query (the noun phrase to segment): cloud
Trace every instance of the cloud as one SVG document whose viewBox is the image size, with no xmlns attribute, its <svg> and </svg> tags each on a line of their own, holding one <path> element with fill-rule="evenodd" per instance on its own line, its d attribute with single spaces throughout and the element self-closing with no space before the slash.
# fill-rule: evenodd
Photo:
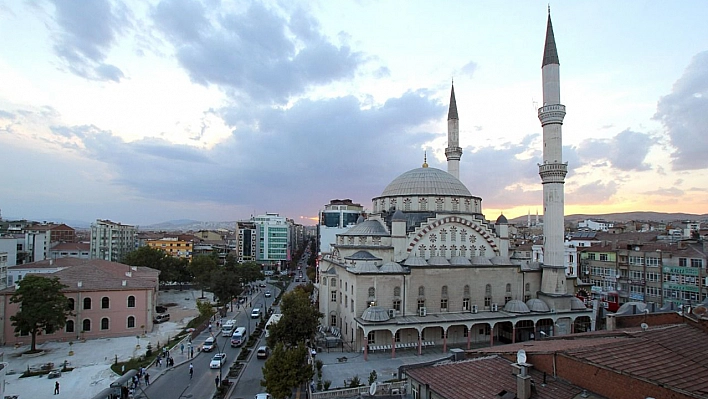
<svg viewBox="0 0 708 399">
<path fill-rule="evenodd" d="M 610 139 L 586 139 L 578 145 L 577 151 L 583 161 L 587 163 L 591 163 L 600 160 L 607 160 L 616 168 L 623 171 L 642 171 L 650 169 L 650 165 L 644 162 L 645 159 L 651 147 L 655 142 L 651 135 L 644 133 L 635 132 L 630 130 L 625 130 Z"/>
<path fill-rule="evenodd" d="M 675 198 L 683 196 L 685 192 L 683 190 L 673 187 L 669 188 L 661 188 L 654 190 L 642 192 L 644 193 L 642 194 L 649 195 L 665 196 L 668 197 Z"/>
<path fill-rule="evenodd" d="M 116 41 L 116 36 L 122 32 L 129 24 L 130 13 L 124 5 L 110 2 L 106 0 L 98 0 L 86 2 L 78 2 L 70 0 L 54 0 L 55 10 L 55 20 L 61 31 L 55 37 L 54 52 L 64 61 L 71 72 L 86 79 L 105 81 L 120 81 L 124 76 L 123 72 L 117 66 L 106 63 L 107 54 L 111 47 Z"/>
<path fill-rule="evenodd" d="M 11 120 L 15 119 L 15 115 L 13 113 L 2 110 L 0 110 L 0 118 L 5 119 Z"/>
<path fill-rule="evenodd" d="M 233 205 L 261 211 L 277 209 L 284 214 L 292 214 L 302 210 L 302 203 L 310 204 L 313 215 L 326 201 L 322 198 L 352 197 L 365 204 L 398 175 L 420 165 L 410 160 L 410 149 L 417 149 L 434 137 L 435 133 L 419 131 L 418 127 L 443 117 L 446 107 L 435 99 L 434 93 L 421 90 L 405 93 L 378 106 L 364 109 L 354 96 L 319 100 L 299 100 L 287 109 L 263 107 L 256 109 L 254 117 L 260 124 L 237 129 L 229 139 L 210 149 L 174 144 L 164 140 L 151 138 L 128 142 L 112 133 L 93 126 L 53 126 L 54 143 L 76 143 L 71 149 L 94 161 L 103 162 L 112 175 L 106 177 L 111 185 L 124 187 L 139 196 L 157 200 L 178 200 Z M 305 187 L 318 187 L 310 191 Z"/>
<path fill-rule="evenodd" d="M 662 122 L 670 138 L 671 143 L 675 149 L 671 156 L 672 160 L 671 164 L 674 170 L 691 170 L 708 168 L 708 159 L 705 155 L 708 151 L 708 50 L 695 55 L 681 77 L 675 82 L 671 93 L 660 98 L 654 118 Z"/>
<path fill-rule="evenodd" d="M 470 62 L 463 66 L 461 70 L 462 74 L 466 75 L 471 78 L 474 74 L 476 71 L 478 67 L 477 63 L 470 61 Z"/>
<path fill-rule="evenodd" d="M 285 104 L 291 97 L 304 94 L 310 86 L 327 84 L 334 81 L 354 76 L 355 71 L 365 62 L 363 55 L 350 49 L 348 45 L 336 46 L 321 35 L 319 22 L 300 9 L 290 12 L 288 18 L 260 3 L 252 3 L 241 13 L 224 13 L 210 18 L 207 14 L 208 10 L 195 2 L 182 0 L 178 2 L 164 1 L 157 5 L 153 14 L 156 26 L 163 31 L 175 48 L 178 61 L 193 81 L 203 85 L 215 84 L 234 98 L 244 102 L 257 101 L 264 104 Z M 183 15 L 185 7 L 191 15 Z"/>
<path fill-rule="evenodd" d="M 599 180 L 580 186 L 572 190 L 566 190 L 566 203 L 572 203 L 576 205 L 594 205 L 608 203 L 609 199 L 618 191 L 618 186 L 614 181 L 604 182 Z"/>
</svg>

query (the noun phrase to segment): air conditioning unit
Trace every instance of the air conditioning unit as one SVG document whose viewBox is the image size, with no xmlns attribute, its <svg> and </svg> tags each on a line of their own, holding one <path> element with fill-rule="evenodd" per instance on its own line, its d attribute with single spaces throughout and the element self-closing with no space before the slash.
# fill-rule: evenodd
<svg viewBox="0 0 708 399">
<path fill-rule="evenodd" d="M 493 303 L 491 307 L 492 312 L 498 312 L 498 305 L 497 303 Z"/>
<path fill-rule="evenodd" d="M 388 312 L 388 314 L 390 318 L 394 318 L 395 316 L 395 311 L 396 313 L 395 309 L 389 309 Z"/>
<path fill-rule="evenodd" d="M 391 390 L 391 394 L 394 395 L 399 395 L 400 393 L 400 389 L 398 388 L 392 388 Z"/>
<path fill-rule="evenodd" d="M 478 305 L 472 305 L 471 310 L 471 312 L 475 314 L 478 313 Z"/>
<path fill-rule="evenodd" d="M 427 309 L 425 307 L 421 307 L 418 312 L 420 317 L 425 317 L 427 314 Z"/>
</svg>

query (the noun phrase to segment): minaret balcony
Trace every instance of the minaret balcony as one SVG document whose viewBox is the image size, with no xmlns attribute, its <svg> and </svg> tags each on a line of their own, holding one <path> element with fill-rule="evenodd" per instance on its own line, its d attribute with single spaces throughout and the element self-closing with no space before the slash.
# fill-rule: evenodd
<svg viewBox="0 0 708 399">
<path fill-rule="evenodd" d="M 539 164 L 539 174 L 542 179 L 542 183 L 550 183 L 554 182 L 563 183 L 564 179 L 567 174 L 567 163 L 545 163 L 543 164 Z"/>
<path fill-rule="evenodd" d="M 447 147 L 445 150 L 445 154 L 448 160 L 449 159 L 455 159 L 459 160 L 461 158 L 462 152 L 462 148 L 460 147 Z"/>
<path fill-rule="evenodd" d="M 538 117 L 541 122 L 542 126 L 549 124 L 562 124 L 566 113 L 566 107 L 561 104 L 552 104 L 550 105 L 545 105 L 538 109 Z"/>
</svg>

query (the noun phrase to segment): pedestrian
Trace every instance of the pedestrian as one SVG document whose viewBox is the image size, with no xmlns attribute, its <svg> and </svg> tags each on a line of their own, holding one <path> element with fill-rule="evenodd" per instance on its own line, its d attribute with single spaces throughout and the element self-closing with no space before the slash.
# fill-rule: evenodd
<svg viewBox="0 0 708 399">
<path fill-rule="evenodd" d="M 210 322 L 208 326 L 208 330 L 211 334 L 212 330 L 212 325 Z"/>
<path fill-rule="evenodd" d="M 55 384 L 54 391 L 54 395 L 58 395 L 60 390 L 60 385 L 58 381 L 56 381 Z"/>
<path fill-rule="evenodd" d="M 161 355 L 158 355 L 156 359 L 157 365 L 159 368 L 161 365 Z"/>
<path fill-rule="evenodd" d="M 184 343 L 181 343 L 180 347 L 181 353 L 182 355 L 184 352 Z"/>
<path fill-rule="evenodd" d="M 193 365 L 191 362 L 189 366 L 189 371 L 190 379 L 192 379 L 193 373 Z"/>
<path fill-rule="evenodd" d="M 145 382 L 146 386 L 149 386 L 150 384 L 149 377 L 150 377 L 149 373 L 146 373 L 144 377 Z"/>
<path fill-rule="evenodd" d="M 219 377 L 217 376 L 216 375 L 215 380 L 216 387 L 218 390 L 219 384 Z"/>
<path fill-rule="evenodd" d="M 190 358 L 193 358 L 194 356 L 194 347 L 190 347 Z"/>
</svg>

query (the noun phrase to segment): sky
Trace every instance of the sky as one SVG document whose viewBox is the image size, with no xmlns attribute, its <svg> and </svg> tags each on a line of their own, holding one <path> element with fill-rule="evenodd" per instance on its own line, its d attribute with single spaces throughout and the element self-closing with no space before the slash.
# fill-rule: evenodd
<svg viewBox="0 0 708 399">
<path fill-rule="evenodd" d="M 485 216 L 493 220 L 502 212 L 509 218 L 542 212 L 542 188 L 537 166 L 542 156 L 542 131 L 536 112 L 542 101 L 541 65 L 549 3 L 538 1 L 260 1 L 176 0 L 150 1 L 0 0 L 0 171 L 0 212 L 4 218 L 93 221 L 100 218 L 138 226 L 178 219 L 209 221 L 242 220 L 272 211 L 306 225 L 315 224 L 318 212 L 331 200 L 349 198 L 371 210 L 371 201 L 397 176 L 422 165 L 426 153 L 429 166 L 446 170 L 447 114 L 453 78 L 460 122 L 460 180 L 481 199 Z M 571 1 L 550 5 L 560 64 L 561 102 L 568 108 L 563 127 L 563 158 L 570 165 L 565 185 L 565 214 L 642 211 L 708 213 L 708 5 L 703 1 Z"/>
</svg>

